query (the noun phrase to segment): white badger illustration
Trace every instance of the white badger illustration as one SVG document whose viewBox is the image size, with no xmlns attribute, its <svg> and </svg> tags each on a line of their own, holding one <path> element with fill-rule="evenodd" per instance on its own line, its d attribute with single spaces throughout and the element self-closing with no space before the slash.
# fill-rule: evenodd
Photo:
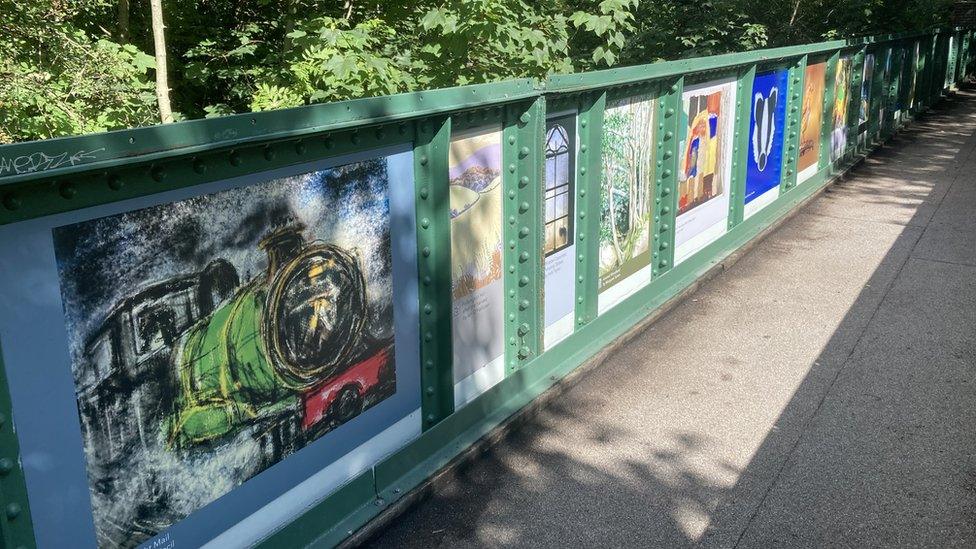
<svg viewBox="0 0 976 549">
<path fill-rule="evenodd" d="M 755 94 L 753 114 L 754 120 L 754 129 L 752 137 L 753 143 L 753 156 L 759 171 L 763 172 L 767 165 L 774 141 L 775 121 L 775 113 L 778 100 L 778 88 L 774 87 L 770 91 L 768 97 L 764 98 L 761 92 Z"/>
</svg>

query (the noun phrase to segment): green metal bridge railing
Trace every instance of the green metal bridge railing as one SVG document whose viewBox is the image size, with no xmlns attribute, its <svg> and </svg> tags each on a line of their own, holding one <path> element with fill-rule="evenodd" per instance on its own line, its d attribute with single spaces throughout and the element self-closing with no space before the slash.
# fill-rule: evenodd
<svg viewBox="0 0 976 549">
<path fill-rule="evenodd" d="M 543 82 L 522 79 L 0 147 L 0 498 L 2 547 L 50 546 L 68 540 L 81 545 L 150 547 L 203 544 L 265 546 L 335 545 L 399 500 L 504 421 L 859 161 L 973 73 L 972 30 L 958 29 L 795 46 L 552 77 Z M 49 253 L 85 249 L 83 240 L 112 236 L 91 232 L 70 234 L 71 227 L 106 217 L 175 204 L 187 209 L 217 190 L 332 171 L 336 166 L 406 154 L 411 168 L 386 173 L 391 214 L 395 193 L 406 187 L 411 220 L 391 223 L 391 239 L 408 243 L 409 270 L 378 290 L 394 303 L 409 303 L 397 331 L 394 385 L 383 397 L 329 392 L 345 373 L 324 376 L 322 383 L 298 392 L 301 406 L 289 409 L 275 399 L 274 423 L 256 405 L 260 390 L 295 397 L 275 358 L 273 306 L 257 304 L 254 320 L 239 320 L 241 288 L 228 294 L 203 278 L 172 277 L 148 290 L 143 275 L 92 283 L 83 253 L 68 261 Z M 481 200 L 499 218 L 462 226 L 480 230 L 496 221 L 498 292 L 459 312 L 459 283 L 474 295 L 489 285 L 456 275 L 466 248 L 493 244 L 487 235 L 452 233 L 452 220 Z M 243 431 L 275 452 L 254 474 L 205 469 L 202 463 L 242 443 Z M 500 358 L 472 365 L 498 373 L 462 390 L 456 361 L 464 337 L 484 337 L 499 345 Z M 452 170 L 473 158 L 481 169 L 491 162 L 471 152 L 472 142 L 498 146 L 496 194 L 491 180 L 458 191 Z M 162 487 L 198 475 L 232 483 L 221 494 L 179 507 L 180 489 Z M 104 330 L 116 355 L 101 359 L 95 344 L 69 352 L 72 327 L 122 321 Z M 627 218 L 619 220 L 608 172 L 624 159 L 639 166 L 622 176 L 642 189 L 627 195 Z M 766 199 L 746 204 L 757 148 L 778 173 Z M 73 310 L 72 287 L 77 295 L 113 295 L 113 283 L 139 291 L 139 299 Z M 144 467 L 134 456 L 156 443 L 178 458 L 128 478 L 130 468 Z M 141 253 L 132 240 L 162 228 L 128 217 L 137 229 L 111 248 L 119 258 Z M 637 265 L 601 272 L 623 230 Z M 332 278 L 339 290 L 295 306 L 354 307 L 342 298 L 356 283 Z M 124 365 L 125 346 L 147 345 L 163 366 Z M 219 411 L 220 418 L 173 425 L 163 416 L 177 409 Z M 403 394 L 403 413 L 361 424 L 390 394 Z M 68 319 L 51 326 L 21 314 L 54 302 Z M 133 392 L 156 391 L 173 399 L 153 408 L 130 404 Z M 756 113 L 783 112 L 771 139 L 756 129 Z M 176 313 L 159 304 L 192 287 L 194 304 Z M 337 256 L 314 255 L 306 277 L 334 267 Z M 697 229 L 688 213 L 708 207 L 717 224 Z M 315 399 L 333 399 L 320 414 L 329 429 L 310 426 Z M 196 365 L 211 360 L 219 388 L 204 400 L 209 373 Z M 137 490 L 137 510 L 129 514 L 111 505 L 128 501 L 125 490 Z M 332 445 L 349 451 L 328 458 L 307 449 Z M 192 356 L 197 332 L 217 342 Z M 764 81 L 775 77 L 779 96 L 770 104 Z M 547 306 L 567 312 L 559 322 L 547 319 Z M 253 356 L 242 358 L 247 341 L 260 339 Z M 44 333 L 22 338 L 19 323 Z M 189 314 L 195 319 L 174 335 L 173 327 Z M 293 471 L 254 489 L 270 473 Z M 572 251 L 554 265 L 554 247 Z M 488 321 L 459 336 L 459 325 Z M 173 376 L 172 389 L 150 375 Z M 561 268 L 572 276 L 546 283 Z M 362 320 L 343 336 L 368 329 Z M 264 186 L 247 199 L 260 204 Z"/>
</svg>

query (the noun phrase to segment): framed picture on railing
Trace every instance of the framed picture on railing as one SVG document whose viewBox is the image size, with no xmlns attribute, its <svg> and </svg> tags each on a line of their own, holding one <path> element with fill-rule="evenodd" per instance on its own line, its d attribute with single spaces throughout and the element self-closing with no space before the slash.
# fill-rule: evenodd
<svg viewBox="0 0 976 549">
<path fill-rule="evenodd" d="M 821 62 L 808 65 L 805 72 L 801 119 L 801 124 L 797 183 L 802 183 L 816 174 L 819 168 L 819 162 L 821 147 L 821 129 L 823 122 L 823 113 L 827 63 Z"/>
<path fill-rule="evenodd" d="M 651 204 L 653 200 L 654 180 L 654 101 L 652 95 L 645 94 L 616 100 L 609 103 L 604 114 L 601 198 L 599 310 L 602 313 L 649 283 L 651 278 L 650 260 Z"/>
<path fill-rule="evenodd" d="M 198 546 L 212 540 L 258 539 L 281 525 L 273 518 L 309 507 L 391 449 L 420 434 L 418 328 L 416 277 L 412 151 L 402 146 L 218 181 L 0 227 L 0 331 L 31 501 L 62 503 L 34 506 L 33 515 L 39 546 L 129 547 L 144 541 L 165 546 Z"/>
<path fill-rule="evenodd" d="M 788 71 L 784 69 L 758 73 L 753 81 L 752 97 L 750 101 L 749 139 L 747 161 L 744 218 L 748 218 L 778 198 L 783 166 L 784 133 L 788 87 Z"/>
<path fill-rule="evenodd" d="M 460 407 L 496 384 L 504 377 L 504 299 L 502 233 L 502 131 L 499 124 L 485 127 L 464 128 L 453 132 L 449 153 L 449 187 L 451 227 L 451 256 L 453 312 L 452 323 L 454 364 L 455 406 Z"/>
<path fill-rule="evenodd" d="M 709 82 L 685 88 L 682 98 L 684 139 L 680 145 L 679 165 L 678 204 L 675 238 L 675 265 L 725 234 L 728 224 L 736 95 L 736 86 L 734 78 Z"/>
</svg>

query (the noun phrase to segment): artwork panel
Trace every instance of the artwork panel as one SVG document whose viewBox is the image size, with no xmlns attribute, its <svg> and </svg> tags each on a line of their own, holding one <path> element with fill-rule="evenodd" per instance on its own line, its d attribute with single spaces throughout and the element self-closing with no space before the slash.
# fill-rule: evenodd
<svg viewBox="0 0 976 549">
<path fill-rule="evenodd" d="M 291 491 L 347 454 L 356 460 L 335 474 L 351 475 L 377 458 L 367 447 L 371 438 L 387 431 L 387 441 L 405 441 L 402 422 L 420 402 L 403 392 L 419 388 L 419 356 L 414 325 L 418 310 L 395 303 L 393 292 L 416 294 L 416 247 L 412 216 L 412 152 L 349 155 L 41 218 L 0 228 L 0 333 L 22 451 L 37 540 L 44 546 L 132 547 L 142 542 L 199 546 L 276 500 L 283 509 L 295 503 Z M 337 477 L 304 489 L 302 497 L 321 498 L 337 486 Z M 281 524 L 258 519 L 239 531 L 262 537 Z M 398 216 L 396 238 L 391 213 L 410 214 L 408 252 L 403 248 L 404 219 Z M 391 177 L 408 194 L 409 208 L 391 198 Z M 40 360 L 45 369 L 22 367 Z"/>
<path fill-rule="evenodd" d="M 825 62 L 807 66 L 806 70 L 804 95 L 802 105 L 800 146 L 798 162 L 799 175 L 798 182 L 802 182 L 815 173 L 818 166 L 821 144 L 820 134 L 823 121 L 823 111 L 827 65 Z"/>
<path fill-rule="evenodd" d="M 395 392 L 388 186 L 384 163 L 372 161 L 56 228 L 53 233 L 98 535 L 100 547 L 117 547 L 146 539 L 228 492 L 335 427 L 326 417 L 342 407 L 339 425 Z"/>
<path fill-rule="evenodd" d="M 847 116 L 849 101 L 849 90 L 852 66 L 850 57 L 842 57 L 837 62 L 834 76 L 834 99 L 833 120 L 831 136 L 831 161 L 834 162 L 842 158 L 846 149 L 848 136 Z"/>
<path fill-rule="evenodd" d="M 486 367 L 499 364 L 503 355 L 504 323 L 504 287 L 502 275 L 502 134 L 499 125 L 457 132 L 452 137 L 449 152 L 449 183 L 451 231 L 453 317 L 452 328 L 455 385 L 462 383 Z M 477 382 L 473 389 L 463 389 L 465 402 L 500 380 L 494 374 Z"/>
<path fill-rule="evenodd" d="M 686 130 L 679 149 L 681 155 L 678 190 L 678 211 L 675 239 L 675 265 L 721 236 L 727 230 L 736 98 L 735 80 L 731 78 L 686 88 L 683 94 L 682 120 Z"/>
<path fill-rule="evenodd" d="M 753 83 L 753 96 L 751 101 L 750 134 L 747 163 L 745 200 L 746 205 L 772 191 L 777 192 L 780 184 L 782 168 L 785 120 L 788 86 L 788 71 L 780 70 L 757 74 Z"/>
<path fill-rule="evenodd" d="M 576 287 L 576 272 L 574 230 L 572 221 L 575 217 L 575 178 L 578 147 L 577 138 L 577 118 L 575 112 L 553 114 L 547 122 L 545 153 L 546 171 L 545 189 L 552 194 L 544 221 L 546 238 L 544 269 L 544 349 L 550 348 L 573 333 Z"/>
<path fill-rule="evenodd" d="M 654 98 L 645 94 L 615 101 L 607 107 L 604 119 L 601 194 L 601 204 L 599 290 L 601 294 L 630 277 L 638 274 L 650 264 L 651 205 L 654 193 Z M 646 275 L 628 294 L 650 282 L 650 277 Z"/>
</svg>

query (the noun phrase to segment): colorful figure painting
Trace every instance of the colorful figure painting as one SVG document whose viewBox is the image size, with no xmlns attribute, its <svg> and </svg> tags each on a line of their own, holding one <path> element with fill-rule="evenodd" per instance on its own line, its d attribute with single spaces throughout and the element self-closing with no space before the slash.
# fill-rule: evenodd
<svg viewBox="0 0 976 549">
<path fill-rule="evenodd" d="M 826 79 L 826 63 L 818 63 L 807 66 L 805 73 L 801 120 L 800 145 L 798 163 L 798 183 L 805 181 L 817 172 L 821 147 L 821 129 L 823 122 L 823 108 Z"/>
<path fill-rule="evenodd" d="M 99 547 L 130 547 L 148 539 L 392 395 L 396 388 L 393 341 L 393 310 L 387 164 L 379 158 L 56 228 L 53 235 Z"/>
<path fill-rule="evenodd" d="M 650 96 L 642 95 L 617 101 L 607 107 L 604 120 L 602 170 L 600 250 L 600 311 L 605 310 L 650 281 L 650 258 L 651 204 L 653 198 L 654 157 L 653 152 L 653 121 L 654 101 Z"/>
<path fill-rule="evenodd" d="M 686 130 L 685 138 L 680 147 L 678 197 L 675 257 L 676 264 L 724 234 L 727 223 L 729 197 L 728 186 L 731 175 L 731 158 L 735 95 L 734 80 L 727 80 L 695 86 L 686 89 L 683 95 L 683 113 Z"/>
<path fill-rule="evenodd" d="M 834 77 L 834 99 L 833 120 L 831 138 L 831 162 L 836 161 L 843 157 L 847 147 L 848 130 L 847 125 L 847 117 L 849 101 L 849 93 L 851 73 L 851 60 L 848 56 L 838 60 Z"/>
<path fill-rule="evenodd" d="M 544 216 L 545 238 L 544 242 L 545 262 L 544 313 L 545 326 L 544 343 L 546 350 L 574 332 L 574 318 L 576 278 L 575 242 L 573 232 L 576 161 L 576 116 L 574 112 L 550 117 L 547 123 L 545 147 Z"/>
<path fill-rule="evenodd" d="M 872 87 L 874 74 L 875 58 L 874 54 L 866 54 L 864 61 L 860 97 L 859 124 L 862 126 L 867 123 L 869 117 Z"/>
<path fill-rule="evenodd" d="M 451 231 L 453 318 L 452 322 L 455 393 L 456 406 L 465 403 L 493 385 L 503 377 L 503 328 L 502 233 L 502 160 L 500 127 L 491 127 L 458 132 L 452 138 L 449 154 L 449 184 Z"/>
<path fill-rule="evenodd" d="M 780 70 L 757 74 L 753 82 L 753 95 L 751 103 L 750 136 L 748 151 L 745 203 L 745 217 L 747 218 L 779 196 L 779 188 L 782 170 L 784 133 L 788 79 L 788 71 Z"/>
</svg>

